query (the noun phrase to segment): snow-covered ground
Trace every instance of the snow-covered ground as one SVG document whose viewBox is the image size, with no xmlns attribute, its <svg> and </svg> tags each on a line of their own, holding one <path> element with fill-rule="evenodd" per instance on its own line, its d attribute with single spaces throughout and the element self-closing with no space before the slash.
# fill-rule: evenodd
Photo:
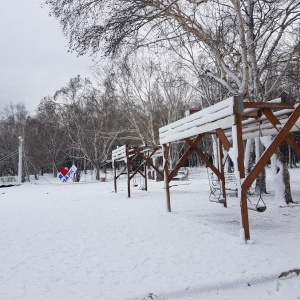
<svg viewBox="0 0 300 300">
<path fill-rule="evenodd" d="M 172 181 L 171 196 L 172 213 L 166 212 L 165 195 L 162 182 L 148 181 L 148 192 L 132 186 L 132 198 L 128 199 L 125 178 L 118 179 L 118 193 L 113 193 L 113 182 L 110 177 L 107 182 L 62 183 L 57 179 L 47 177 L 48 182 L 43 178 L 21 186 L 0 189 L 0 299 L 56 299 L 127 299 L 164 299 L 168 300 L 183 299 L 300 299 L 300 274 L 277 279 L 282 272 L 300 268 L 300 205 L 278 207 L 272 200 L 274 196 L 270 173 L 268 169 L 268 195 L 264 197 L 268 209 L 263 213 L 249 211 L 251 244 L 243 244 L 239 237 L 240 217 L 238 201 L 234 196 L 228 198 L 228 209 L 208 201 L 209 191 L 206 169 L 202 168 L 191 174 L 188 181 Z M 291 169 L 291 182 L 294 200 L 300 201 L 300 169 Z"/>
</svg>

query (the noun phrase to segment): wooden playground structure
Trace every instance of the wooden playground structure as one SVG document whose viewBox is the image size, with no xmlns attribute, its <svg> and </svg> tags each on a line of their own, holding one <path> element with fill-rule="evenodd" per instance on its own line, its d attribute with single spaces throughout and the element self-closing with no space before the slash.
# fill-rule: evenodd
<svg viewBox="0 0 300 300">
<path fill-rule="evenodd" d="M 112 161 L 114 176 L 114 189 L 117 193 L 117 179 L 123 174 L 127 174 L 127 188 L 128 198 L 132 197 L 131 196 L 131 180 L 134 180 L 135 176 L 138 174 L 143 177 L 144 181 L 144 187 L 143 189 L 147 191 L 147 167 L 150 166 L 163 178 L 163 172 L 156 167 L 152 162 L 152 158 L 161 151 L 161 146 L 151 146 L 147 145 L 137 146 L 132 146 L 124 145 L 112 151 Z M 118 162 L 123 162 L 124 166 L 118 171 Z"/>
<path fill-rule="evenodd" d="M 224 166 L 225 156 L 229 155 L 235 167 L 234 173 L 236 181 L 238 197 L 240 201 L 241 216 L 245 239 L 249 240 L 250 236 L 248 212 L 248 208 L 256 209 L 259 212 L 260 207 L 248 207 L 247 203 L 247 193 L 250 187 L 283 141 L 286 141 L 298 157 L 300 157 L 300 147 L 289 133 L 300 130 L 300 105 L 295 103 L 282 103 L 280 98 L 267 102 L 247 102 L 240 96 L 234 96 L 205 109 L 193 113 L 179 120 L 159 129 L 160 144 L 163 146 L 164 168 L 164 177 L 168 211 L 171 211 L 170 190 L 170 182 L 191 154 L 194 152 L 199 156 L 219 179 L 221 183 L 222 202 L 226 208 L 226 187 Z M 244 165 L 244 140 L 263 136 L 273 136 L 271 144 L 262 154 L 259 159 L 250 172 L 246 176 Z M 205 135 L 216 135 L 218 142 L 218 155 L 219 167 L 217 168 L 201 150 L 198 145 Z M 171 142 L 184 141 L 188 147 L 186 151 L 181 157 L 173 170 L 169 170 L 168 162 Z M 130 186 L 128 192 L 130 196 Z"/>
</svg>

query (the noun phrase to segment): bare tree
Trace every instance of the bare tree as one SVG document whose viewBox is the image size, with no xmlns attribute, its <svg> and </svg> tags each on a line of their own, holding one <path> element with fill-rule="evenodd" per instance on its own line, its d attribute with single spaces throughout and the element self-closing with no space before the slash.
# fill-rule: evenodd
<svg viewBox="0 0 300 300">
<path fill-rule="evenodd" d="M 36 118 L 38 123 L 36 137 L 40 142 L 35 144 L 42 148 L 43 153 L 48 159 L 46 165 L 39 165 L 41 173 L 42 175 L 45 170 L 48 170 L 49 164 L 52 169 L 54 177 L 57 177 L 57 172 L 59 168 L 64 162 L 66 158 L 68 149 L 70 142 L 64 130 L 64 125 L 59 117 L 60 113 L 59 108 L 55 103 L 53 97 L 48 96 L 43 98 L 38 107 L 37 114 Z"/>
<path fill-rule="evenodd" d="M 76 51 L 81 55 L 88 52 L 96 53 L 102 50 L 105 55 L 115 57 L 119 55 L 121 51 L 129 52 L 144 47 L 158 51 L 160 47 L 166 49 L 168 45 L 172 48 L 184 47 L 188 44 L 190 49 L 198 51 L 202 56 L 206 55 L 206 59 L 203 64 L 197 66 L 197 73 L 210 78 L 227 89 L 230 94 L 240 94 L 246 99 L 257 101 L 263 101 L 270 100 L 275 91 L 279 91 L 283 83 L 283 79 L 299 46 L 299 26 L 300 14 L 298 0 L 272 0 L 268 1 L 260 0 L 205 0 L 201 1 L 167 0 L 135 0 L 87 1 L 72 0 L 68 1 L 56 0 L 45 1 L 52 13 L 60 22 L 64 31 L 69 37 L 71 51 Z M 291 198 L 286 198 L 286 202 L 292 202 Z M 189 57 L 194 64 L 194 57 Z"/>
<path fill-rule="evenodd" d="M 15 105 L 11 104 L 4 108 L 3 112 L 1 113 L 0 120 L 0 169 L 1 175 L 17 175 L 18 157 L 10 155 L 18 151 L 19 141 L 18 137 L 20 136 L 24 137 L 24 132 L 28 113 L 24 104 L 23 103 L 19 103 Z M 26 146 L 26 139 L 25 144 Z M 4 158 L 9 157 L 6 159 Z"/>
<path fill-rule="evenodd" d="M 80 151 L 89 161 L 96 171 L 96 179 L 100 180 L 100 168 L 105 164 L 109 157 L 113 146 L 114 146 L 117 138 L 124 130 L 117 126 L 120 119 L 117 108 L 116 99 L 111 99 L 107 93 L 98 89 L 94 88 L 92 84 L 89 80 L 78 77 L 71 79 L 67 86 L 57 91 L 55 95 L 55 103 L 60 106 L 59 115 L 61 122 L 70 142 L 69 146 Z"/>
</svg>

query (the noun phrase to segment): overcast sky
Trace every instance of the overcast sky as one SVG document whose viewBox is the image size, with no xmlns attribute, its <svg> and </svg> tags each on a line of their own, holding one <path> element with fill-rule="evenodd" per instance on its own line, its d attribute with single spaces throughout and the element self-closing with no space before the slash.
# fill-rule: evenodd
<svg viewBox="0 0 300 300">
<path fill-rule="evenodd" d="M 45 96 L 49 95 L 53 95 L 55 91 L 66 84 L 70 78 L 79 74 L 85 77 L 90 75 L 88 68 L 93 64 L 91 57 L 76 57 L 76 54 L 72 54 L 67 52 L 68 41 L 63 35 L 60 27 L 58 21 L 48 16 L 47 7 L 41 8 L 42 1 L 36 0 L 0 0 L 0 7 L 0 111 L 11 102 L 13 103 L 24 102 L 27 108 L 30 112 L 34 112 L 41 99 Z"/>
</svg>

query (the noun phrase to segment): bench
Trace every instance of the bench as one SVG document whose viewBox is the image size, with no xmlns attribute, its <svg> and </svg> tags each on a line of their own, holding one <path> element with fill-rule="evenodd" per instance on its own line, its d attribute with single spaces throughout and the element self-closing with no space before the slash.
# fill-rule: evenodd
<svg viewBox="0 0 300 300">
<path fill-rule="evenodd" d="M 210 197 L 212 194 L 215 198 L 208 199 L 212 202 L 216 202 L 224 204 L 226 200 L 222 198 L 221 187 L 221 183 L 219 179 L 214 177 L 214 173 L 211 173 L 210 186 Z M 225 190 L 228 191 L 234 191 L 236 198 L 238 195 L 238 191 L 236 178 L 234 173 L 224 173 L 225 185 Z M 264 212 L 266 210 L 266 206 L 262 198 L 260 196 L 260 198 L 256 204 L 251 202 L 249 198 L 247 197 L 248 202 L 247 207 L 248 205 L 248 209 L 260 212 Z M 247 193 L 249 197 L 250 196 L 251 196 L 250 188 Z M 263 205 L 259 205 L 260 201 L 264 204 Z M 247 174 L 245 174 L 246 176 L 247 178 Z"/>
<path fill-rule="evenodd" d="M 234 173 L 224 173 L 225 183 L 225 189 L 230 191 L 234 191 L 236 194 L 237 197 L 237 183 L 236 178 Z"/>
<path fill-rule="evenodd" d="M 17 183 L 16 177 L 14 176 L 2 176 L 4 177 L 0 177 L 0 186 L 7 186 L 16 185 Z"/>
<path fill-rule="evenodd" d="M 184 169 L 186 170 L 179 170 L 176 175 L 176 176 L 173 177 L 172 180 L 188 180 L 188 173 L 189 175 L 188 169 Z"/>
<path fill-rule="evenodd" d="M 209 178 L 210 190 L 210 194 L 209 198 L 212 195 L 216 198 L 218 203 L 223 203 L 225 202 L 224 198 L 222 201 L 221 196 L 222 196 L 221 189 L 221 181 L 213 174 L 215 173 L 210 173 Z M 236 178 L 234 173 L 224 173 L 225 183 L 225 190 L 228 191 L 234 191 L 236 196 L 237 196 L 237 190 L 238 192 Z M 216 202 L 215 199 L 210 199 L 211 201 Z"/>
</svg>

